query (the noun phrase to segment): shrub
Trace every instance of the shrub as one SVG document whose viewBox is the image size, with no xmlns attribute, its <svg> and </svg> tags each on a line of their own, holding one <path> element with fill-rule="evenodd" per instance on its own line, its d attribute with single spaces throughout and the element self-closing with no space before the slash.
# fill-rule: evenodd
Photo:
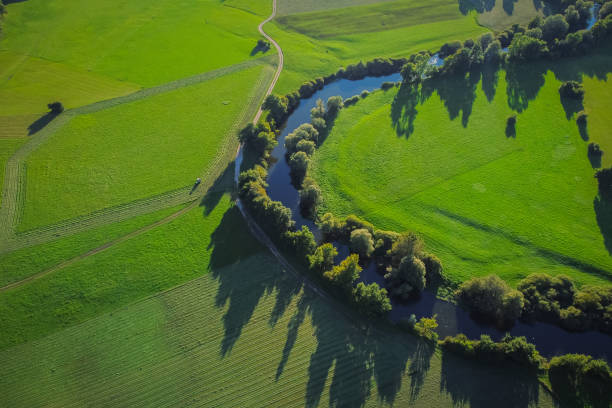
<svg viewBox="0 0 612 408">
<path fill-rule="evenodd" d="M 543 39 L 551 45 L 555 40 L 564 38 L 568 32 L 569 28 L 569 25 L 563 16 L 564 15 L 556 14 L 545 18 L 541 26 Z"/>
<path fill-rule="evenodd" d="M 324 276 L 329 282 L 338 287 L 345 290 L 351 289 L 353 282 L 358 279 L 362 269 L 359 265 L 359 256 L 356 254 L 351 254 L 338 265 L 333 267 L 331 270 L 324 272 Z"/>
<path fill-rule="evenodd" d="M 307 226 L 303 226 L 299 231 L 287 231 L 282 237 L 287 247 L 294 252 L 301 262 L 308 263 L 308 256 L 314 252 L 316 247 L 316 241 L 313 234 Z"/>
<path fill-rule="evenodd" d="M 383 287 L 382 290 L 376 282 L 366 286 L 363 282 L 359 282 L 353 292 L 353 300 L 356 305 L 358 310 L 367 315 L 372 317 L 384 315 L 390 311 L 392 307 L 389 299 L 387 295 L 387 292 Z"/>
<path fill-rule="evenodd" d="M 270 128 L 269 124 L 260 122 L 256 125 L 250 123 L 239 132 L 239 141 L 245 145 L 249 149 L 261 155 L 264 155 L 272 151 L 277 144 L 276 136 Z"/>
<path fill-rule="evenodd" d="M 396 85 L 395 84 L 394 82 L 390 82 L 386 81 L 388 82 L 383 82 L 381 85 L 381 89 L 383 90 L 387 90 L 392 88 Z"/>
<path fill-rule="evenodd" d="M 425 267 L 426 273 L 426 285 L 430 287 L 439 285 L 445 281 L 446 279 L 443 273 L 443 267 L 441 262 L 434 254 L 424 253 L 420 258 L 423 263 Z"/>
<path fill-rule="evenodd" d="M 386 255 L 391 248 L 394 242 L 399 238 L 399 234 L 393 231 L 375 230 L 373 235 L 375 242 L 375 250 L 374 255 L 378 256 L 382 256 Z"/>
<path fill-rule="evenodd" d="M 604 153 L 603 152 L 600 148 L 599 144 L 591 142 L 588 146 L 588 155 L 591 156 L 600 156 Z"/>
<path fill-rule="evenodd" d="M 369 95 L 369 91 L 367 90 L 363 90 L 360 94 L 360 96 L 362 99 L 365 98 Z"/>
<path fill-rule="evenodd" d="M 316 248 L 313 254 L 308 256 L 309 265 L 311 270 L 319 274 L 323 274 L 324 272 L 332 269 L 334 265 L 334 260 L 338 253 L 336 248 L 330 243 L 326 243 Z"/>
<path fill-rule="evenodd" d="M 370 223 L 350 213 L 346 218 L 342 226 L 343 233 L 344 239 L 349 239 L 352 232 L 356 229 L 367 229 L 371 234 L 374 230 L 374 226 Z"/>
<path fill-rule="evenodd" d="M 334 119 L 337 115 L 340 110 L 343 106 L 343 100 L 341 96 L 333 96 L 328 99 L 326 106 L 325 120 L 328 122 Z"/>
<path fill-rule="evenodd" d="M 298 151 L 290 156 L 288 163 L 291 170 L 292 175 L 296 184 L 301 186 L 303 179 L 307 173 L 310 162 L 310 159 L 306 153 L 302 151 Z"/>
<path fill-rule="evenodd" d="M 281 97 L 273 94 L 267 96 L 263 103 L 262 108 L 269 111 L 268 120 L 272 119 L 277 125 L 283 122 L 286 118 L 288 114 L 288 101 L 286 97 Z"/>
<path fill-rule="evenodd" d="M 321 216 L 317 223 L 318 226 L 327 240 L 334 240 L 339 239 L 342 232 L 342 222 L 338 219 L 331 213 L 326 213 L 322 216 Z"/>
<path fill-rule="evenodd" d="M 302 184 L 302 188 L 299 192 L 300 200 L 300 205 L 302 210 L 309 214 L 314 214 L 315 210 L 321 199 L 321 191 L 317 184 L 311 178 L 306 178 Z"/>
<path fill-rule="evenodd" d="M 386 255 L 391 258 L 391 262 L 393 266 L 398 266 L 404 257 L 413 257 L 421 254 L 423 247 L 423 243 L 420 237 L 411 232 L 406 232 L 401 234 L 395 241 Z"/>
<path fill-rule="evenodd" d="M 346 99 L 344 102 L 344 106 L 348 106 L 356 104 L 359 100 L 360 99 L 358 95 L 356 95 Z"/>
<path fill-rule="evenodd" d="M 487 49 L 489 45 L 495 41 L 497 41 L 495 37 L 492 32 L 487 32 L 479 37 L 478 42 L 483 50 Z"/>
<path fill-rule="evenodd" d="M 456 52 L 462 48 L 461 42 L 459 41 L 454 41 L 446 43 L 440 48 L 439 52 L 439 56 L 442 58 L 445 58 L 456 53 Z"/>
<path fill-rule="evenodd" d="M 311 123 L 312 125 L 317 131 L 320 134 L 325 131 L 326 127 L 327 127 L 325 119 L 317 117 L 311 119 Z"/>
<path fill-rule="evenodd" d="M 438 326 L 437 319 L 437 315 L 435 315 L 430 318 L 423 317 L 416 322 L 413 329 L 416 334 L 432 342 L 436 342 L 438 338 L 438 334 L 434 331 Z"/>
<path fill-rule="evenodd" d="M 599 11 L 599 18 L 600 20 L 604 20 L 607 16 L 612 15 L 612 2 L 607 2 L 602 5 L 602 6 Z"/>
<path fill-rule="evenodd" d="M 584 95 L 584 90 L 583 85 L 575 81 L 567 81 L 562 84 L 559 89 L 559 92 L 563 98 L 564 97 L 576 99 L 582 99 Z"/>
<path fill-rule="evenodd" d="M 495 63 L 499 62 L 502 56 L 502 47 L 500 42 L 494 39 L 484 50 L 484 63 Z"/>
<path fill-rule="evenodd" d="M 549 51 L 544 41 L 536 38 L 521 34 L 515 36 L 509 46 L 509 59 L 518 61 L 525 60 L 534 60 L 546 55 Z"/>
<path fill-rule="evenodd" d="M 409 299 L 413 294 L 421 291 L 425 288 L 426 280 L 425 278 L 426 270 L 424 263 L 419 259 L 413 256 L 406 256 L 401 261 L 397 268 L 393 267 L 390 270 L 385 276 L 391 295 L 398 297 L 404 300 Z"/>
<path fill-rule="evenodd" d="M 369 258 L 374 251 L 374 242 L 371 233 L 366 229 L 356 229 L 351 232 L 350 237 L 350 247 L 352 251 L 358 254 L 362 258 Z"/>
<path fill-rule="evenodd" d="M 576 289 L 570 278 L 564 275 L 559 275 L 554 277 L 543 273 L 537 273 L 529 275 L 520 281 L 516 288 L 523 294 L 524 300 L 524 314 L 528 317 L 533 317 L 539 320 L 555 321 L 559 318 L 560 310 L 572 305 Z"/>
<path fill-rule="evenodd" d="M 295 148 L 296 151 L 301 151 L 305 153 L 309 156 L 312 156 L 316 148 L 315 144 L 313 141 L 309 140 L 305 140 L 303 139 L 298 142 Z"/>
<path fill-rule="evenodd" d="M 513 321 L 519 317 L 523 307 L 524 301 L 522 293 L 512 289 L 500 278 L 496 275 L 490 275 L 485 277 L 475 277 L 463 283 L 458 289 L 457 294 L 461 302 L 471 310 L 476 312 L 481 315 L 495 320 L 500 323 L 504 323 L 509 321 Z"/>
</svg>

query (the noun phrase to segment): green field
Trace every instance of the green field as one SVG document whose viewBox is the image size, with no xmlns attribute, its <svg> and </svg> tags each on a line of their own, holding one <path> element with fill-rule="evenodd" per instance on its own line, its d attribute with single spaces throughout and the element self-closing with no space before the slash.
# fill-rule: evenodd
<svg viewBox="0 0 612 408">
<path fill-rule="evenodd" d="M 481 24 L 494 30 L 500 31 L 513 24 L 519 24 L 524 25 L 530 22 L 536 16 L 545 16 L 549 10 L 542 3 L 531 0 L 494 1 L 491 9 L 486 8 L 479 10 L 478 21 Z M 469 6 L 471 2 L 465 0 L 462 4 Z"/>
<path fill-rule="evenodd" d="M 26 230 L 87 214 L 104 208 L 190 186 L 215 163 L 215 159 L 237 144 L 233 134 L 237 129 L 236 125 L 247 119 L 241 117 L 247 105 L 260 103 L 254 94 L 261 84 L 267 83 L 268 70 L 261 65 L 239 72 L 148 98 L 76 117 L 48 140 L 44 145 L 29 156 L 26 162 L 27 172 L 25 203 L 20 230 Z"/>
<path fill-rule="evenodd" d="M 0 351 L 0 405 L 14 407 L 53 406 L 113 406 L 117 407 L 184 406 L 288 407 L 345 406 L 387 406 L 448 407 L 460 405 L 487 406 L 493 402 L 502 407 L 554 406 L 552 399 L 533 377 L 511 367 L 495 368 L 440 354 L 408 334 L 361 327 L 325 301 L 307 291 L 246 233 L 239 214 L 230 209 L 223 217 L 212 236 L 197 220 L 202 210 L 190 212 L 185 221 L 150 233 L 138 244 L 129 242 L 88 264 L 96 270 L 128 270 L 145 281 L 159 282 L 160 272 L 176 277 L 175 260 L 181 258 L 182 268 L 198 278 L 186 284 L 39 339 Z M 227 207 L 223 198 L 211 215 L 224 212 Z M 97 290 L 110 295 L 110 284 Z M 188 238 L 175 242 L 189 231 Z M 87 292 L 82 298 L 93 301 Z M 155 247 L 139 253 L 148 245 Z"/>
<path fill-rule="evenodd" d="M 0 186 L 2 182 L 3 183 L 6 163 L 10 156 L 27 140 L 23 139 L 16 139 L 0 138 Z M 0 189 L 0 201 L 2 197 Z"/>
<path fill-rule="evenodd" d="M 338 215 L 354 213 L 384 229 L 413 230 L 423 235 L 428 248 L 441 258 L 450 277 L 455 281 L 495 273 L 512 284 L 532 272 L 563 273 L 573 276 L 578 283 L 610 283 L 612 279 L 612 258 L 602 235 L 604 217 L 593 204 L 598 191 L 594 171 L 587 157 L 587 143 L 580 135 L 573 116 L 568 117 L 560 101 L 557 76 L 589 70 L 612 66 L 612 54 L 603 54 L 583 61 L 575 60 L 557 64 L 553 74 L 543 65 L 532 64 L 522 71 L 472 76 L 466 79 L 450 78 L 434 82 L 423 92 L 398 91 L 378 92 L 341 113 L 330 135 L 315 156 L 312 174 L 324 190 L 324 203 L 320 212 L 330 211 Z M 519 112 L 515 138 L 506 136 L 506 118 L 514 111 Z M 588 128 L 593 140 L 610 139 L 603 124 Z M 594 111 L 609 99 L 594 102 L 596 97 L 609 95 L 603 91 L 589 96 Z M 591 87 L 610 87 L 593 78 Z"/>
<path fill-rule="evenodd" d="M 488 30 L 477 24 L 474 15 L 463 16 L 454 0 L 440 0 L 435 10 L 441 10 L 441 16 L 423 7 L 426 3 L 418 1 L 408 3 L 404 1 L 383 3 L 322 12 L 304 13 L 279 18 L 266 29 L 280 44 L 285 55 L 285 68 L 275 89 L 275 93 L 282 94 L 295 91 L 305 81 L 336 72 L 339 67 L 379 57 L 404 57 L 418 51 L 428 49 L 433 50 L 438 48 L 446 41 L 476 37 Z M 381 16 L 386 16 L 382 19 L 389 22 L 390 27 L 381 24 Z M 398 18 L 393 15 L 399 10 L 405 18 Z"/>
</svg>

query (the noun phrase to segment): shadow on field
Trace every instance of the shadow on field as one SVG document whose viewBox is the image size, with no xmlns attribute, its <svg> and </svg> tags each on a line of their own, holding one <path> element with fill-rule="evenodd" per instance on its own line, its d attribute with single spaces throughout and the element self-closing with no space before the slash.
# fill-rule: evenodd
<svg viewBox="0 0 612 408">
<path fill-rule="evenodd" d="M 492 406 L 500 408 L 506 407 L 511 408 L 525 408 L 537 405 L 540 387 L 537 376 L 519 368 L 506 365 L 498 367 L 492 364 L 482 364 L 467 360 L 447 352 L 443 352 L 442 356 L 441 389 L 450 395 L 454 404 L 460 406 L 468 405 L 472 408 L 488 408 Z M 473 380 L 478 377 L 478 381 Z"/>
<path fill-rule="evenodd" d="M 205 216 L 209 215 L 219 202 L 223 195 L 227 192 L 233 190 L 234 182 L 234 172 L 235 162 L 231 161 L 217 179 L 213 183 L 209 188 L 199 204 L 204 210 L 204 214 Z M 192 190 L 192 193 L 197 187 L 196 185 Z"/>
<path fill-rule="evenodd" d="M 58 116 L 58 113 L 49 112 L 39 118 L 28 126 L 28 135 L 30 136 L 36 133 L 42 129 L 51 122 L 54 118 Z"/>
<path fill-rule="evenodd" d="M 459 0 L 459 8 L 460 12 L 464 15 L 468 14 L 473 10 L 479 13 L 483 13 L 491 10 L 495 7 L 496 0 Z"/>
<path fill-rule="evenodd" d="M 529 102 L 534 100 L 545 83 L 545 76 L 547 69 L 545 64 L 511 64 L 506 68 L 507 96 L 508 106 L 513 110 L 520 113 L 527 109 Z"/>
<path fill-rule="evenodd" d="M 507 15 L 512 15 L 514 11 L 514 3 L 515 3 L 519 0 L 503 0 L 502 2 L 502 6 Z"/>
<path fill-rule="evenodd" d="M 604 240 L 604 244 L 610 255 L 612 255 L 612 201 L 604 199 L 598 196 L 594 199 L 594 208 L 597 222 Z"/>
</svg>

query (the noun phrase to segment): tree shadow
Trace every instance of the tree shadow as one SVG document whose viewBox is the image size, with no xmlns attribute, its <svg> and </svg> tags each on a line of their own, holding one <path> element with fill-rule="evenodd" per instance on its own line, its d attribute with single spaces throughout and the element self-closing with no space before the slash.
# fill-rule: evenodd
<svg viewBox="0 0 612 408">
<path fill-rule="evenodd" d="M 418 113 L 416 108 L 420 101 L 422 104 L 421 95 L 418 85 L 413 86 L 402 83 L 401 87 L 393 100 L 391 107 L 391 121 L 398 137 L 402 136 L 407 138 L 411 136 L 414 131 L 414 122 Z"/>
<path fill-rule="evenodd" d="M 459 11 L 464 15 L 470 14 L 468 13 L 473 10 L 479 13 L 483 13 L 487 11 L 491 11 L 494 8 L 496 0 L 459 0 Z"/>
<path fill-rule="evenodd" d="M 609 408 L 612 404 L 612 390 L 604 386 L 602 387 L 603 384 L 597 384 L 589 380 L 577 390 L 573 378 L 568 378 L 567 373 L 558 373 L 552 372 L 549 377 L 553 391 L 558 395 L 560 400 L 563 401 L 563 407 L 579 408 L 583 407 L 604 408 Z"/>
<path fill-rule="evenodd" d="M 251 51 L 250 54 L 250 56 L 254 56 L 258 53 L 260 52 L 263 54 L 265 54 L 269 49 L 270 51 L 270 46 L 258 43 Z"/>
<path fill-rule="evenodd" d="M 508 120 L 506 124 L 505 133 L 505 134 L 507 138 L 516 138 L 516 123 L 513 121 Z"/>
<path fill-rule="evenodd" d="M 577 124 L 580 136 L 584 141 L 588 141 L 589 140 L 589 136 L 588 132 L 587 123 L 585 122 L 578 122 Z"/>
<path fill-rule="evenodd" d="M 499 79 L 499 66 L 488 65 L 483 68 L 482 73 L 482 79 L 481 86 L 484 93 L 486 97 L 488 102 L 491 103 L 494 99 Z"/>
<path fill-rule="evenodd" d="M 435 82 L 435 89 L 443 102 L 448 112 L 451 121 L 457 118 L 461 113 L 461 120 L 463 127 L 467 127 L 470 116 L 472 112 L 473 104 L 476 98 L 476 90 L 481 77 L 481 72 L 479 69 L 470 71 L 465 75 L 457 75 L 445 76 L 431 80 Z"/>
<path fill-rule="evenodd" d="M 233 190 L 234 185 L 235 163 L 233 160 L 226 167 L 209 188 L 199 204 L 204 210 L 204 214 L 205 216 L 209 215 L 219 202 L 223 195 L 227 192 Z M 198 186 L 197 185 L 192 189 L 192 193 Z"/>
<path fill-rule="evenodd" d="M 39 118 L 28 126 L 28 135 L 31 136 L 38 132 L 46 126 L 55 118 L 60 114 L 49 112 Z"/>
<path fill-rule="evenodd" d="M 513 14 L 514 10 L 514 3 L 518 1 L 519 0 L 503 0 L 502 2 L 502 6 L 507 15 L 511 16 Z"/>
<path fill-rule="evenodd" d="M 584 109 L 584 107 L 582 99 L 574 98 L 569 97 L 560 95 L 560 100 L 565 112 L 567 120 L 571 120 L 573 116 Z M 584 125 L 584 131 L 586 134 L 586 125 Z M 583 133 L 581 131 L 581 135 L 584 139 Z M 588 134 L 586 140 L 588 140 Z"/>
<path fill-rule="evenodd" d="M 539 384 L 537 375 L 521 368 L 505 364 L 498 366 L 491 364 L 473 362 L 447 352 L 443 352 L 442 357 L 441 384 L 441 390 L 447 392 L 455 405 L 468 405 L 473 408 L 503 407 L 514 408 L 530 407 L 537 405 L 539 394 Z M 487 371 L 484 376 L 482 371 Z M 478 381 L 473 380 L 478 377 Z"/>
<path fill-rule="evenodd" d="M 536 63 L 532 64 L 509 64 L 506 69 L 506 74 L 508 106 L 513 110 L 520 113 L 527 109 L 529 102 L 536 98 L 540 90 L 545 83 L 545 74 L 547 70 L 546 66 L 541 63 Z"/>
<path fill-rule="evenodd" d="M 612 255 L 612 202 L 603 198 L 597 195 L 594 200 L 594 208 L 597 222 L 604 240 L 604 244 L 606 248 L 610 255 Z"/>
<path fill-rule="evenodd" d="M 593 169 L 597 169 L 601 168 L 602 164 L 602 154 L 598 154 L 589 152 L 588 155 L 589 160 L 591 165 Z"/>
</svg>

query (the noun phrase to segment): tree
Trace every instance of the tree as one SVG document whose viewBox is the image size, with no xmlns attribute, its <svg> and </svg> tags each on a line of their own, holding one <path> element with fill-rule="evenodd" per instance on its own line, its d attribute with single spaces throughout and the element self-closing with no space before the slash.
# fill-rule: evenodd
<svg viewBox="0 0 612 408">
<path fill-rule="evenodd" d="M 512 60 L 533 60 L 541 57 L 545 55 L 549 52 L 545 42 L 542 40 L 525 35 L 519 34 L 514 37 L 509 47 L 509 58 Z"/>
<path fill-rule="evenodd" d="M 563 16 L 564 15 L 556 14 L 545 18 L 541 28 L 542 30 L 542 35 L 544 40 L 551 44 L 557 39 L 561 39 L 565 37 L 569 29 L 569 25 Z"/>
<path fill-rule="evenodd" d="M 424 263 L 419 259 L 413 256 L 405 256 L 402 260 L 397 268 L 392 267 L 390 271 L 385 276 L 392 295 L 405 300 L 410 298 L 414 293 L 418 293 L 424 289 L 426 282 L 425 276 L 426 272 Z"/>
<path fill-rule="evenodd" d="M 426 283 L 428 287 L 431 287 L 443 283 L 446 279 L 443 272 L 443 267 L 441 262 L 439 258 L 432 254 L 427 253 L 422 255 L 420 259 L 423 263 L 425 267 L 426 273 Z"/>
<path fill-rule="evenodd" d="M 423 247 L 423 243 L 420 237 L 411 232 L 406 232 L 401 234 L 394 243 L 387 255 L 391 258 L 392 265 L 398 266 L 403 258 L 407 256 L 415 256 L 420 254 Z"/>
<path fill-rule="evenodd" d="M 300 140 L 297 144 L 295 150 L 297 151 L 301 151 L 305 153 L 309 156 L 312 156 L 316 148 L 315 144 L 313 141 L 309 140 Z"/>
<path fill-rule="evenodd" d="M 310 178 L 306 178 L 302 184 L 302 188 L 299 193 L 300 197 L 300 205 L 303 210 L 310 214 L 314 213 L 315 208 L 319 204 L 321 197 L 321 191 L 316 182 Z"/>
<path fill-rule="evenodd" d="M 390 312 L 392 307 L 388 297 L 387 292 L 384 288 L 380 288 L 376 282 L 366 286 L 363 282 L 359 282 L 353 292 L 353 300 L 359 310 L 363 313 L 371 317 L 380 316 Z"/>
<path fill-rule="evenodd" d="M 502 49 L 500 41 L 494 40 L 485 48 L 484 57 L 484 62 L 493 64 L 499 62 L 502 55 L 501 51 Z"/>
<path fill-rule="evenodd" d="M 268 123 L 261 122 L 256 125 L 250 123 L 239 132 L 239 141 L 250 149 L 260 154 L 264 154 L 272 150 L 277 145 L 276 135 L 272 132 Z"/>
<path fill-rule="evenodd" d="M 64 110 L 64 108 L 61 102 L 52 102 L 54 103 L 50 103 L 47 105 L 51 112 L 56 115 L 62 113 Z"/>
<path fill-rule="evenodd" d="M 303 178 L 306 174 L 310 161 L 309 157 L 306 153 L 302 151 L 298 151 L 290 156 L 288 163 L 291 169 L 292 175 L 297 178 L 298 184 L 302 185 L 301 184 Z"/>
<path fill-rule="evenodd" d="M 338 265 L 332 268 L 332 270 L 324 272 L 324 276 L 330 283 L 343 289 L 348 290 L 352 287 L 353 282 L 358 279 L 362 269 L 359 265 L 359 256 L 356 254 L 351 254 Z"/>
<path fill-rule="evenodd" d="M 336 248 L 330 243 L 326 243 L 316 248 L 313 254 L 308 256 L 309 264 L 312 271 L 322 274 L 326 271 L 328 271 L 332 269 L 334 265 L 334 260 L 338 253 Z"/>
<path fill-rule="evenodd" d="M 446 43 L 440 48 L 439 55 L 441 58 L 445 58 L 456 53 L 458 50 L 462 48 L 461 42 L 459 41 L 453 41 L 451 42 Z"/>
<path fill-rule="evenodd" d="M 269 111 L 269 117 L 273 119 L 276 124 L 278 125 L 283 122 L 288 112 L 288 102 L 286 97 L 280 97 L 272 94 L 267 96 L 263 103 L 262 108 Z"/>
<path fill-rule="evenodd" d="M 420 79 L 420 73 L 418 72 L 414 63 L 408 62 L 403 67 L 401 71 L 401 75 L 404 82 L 411 85 L 417 83 Z"/>
<path fill-rule="evenodd" d="M 308 258 L 315 250 L 316 246 L 316 242 L 314 236 L 310 230 L 307 226 L 303 225 L 300 230 L 296 231 L 286 231 L 284 238 L 288 243 L 291 249 L 293 249 L 298 257 L 307 262 L 308 262 Z"/>
<path fill-rule="evenodd" d="M 603 4 L 599 11 L 599 19 L 601 20 L 605 19 L 608 15 L 612 15 L 612 2 L 607 1 Z"/>
<path fill-rule="evenodd" d="M 415 323 L 414 327 L 414 331 L 420 336 L 424 338 L 434 342 L 438 340 L 438 334 L 434 331 L 438 326 L 437 319 L 437 315 L 435 315 L 430 318 L 422 317 L 419 321 Z"/>
<path fill-rule="evenodd" d="M 560 86 L 559 91 L 562 97 L 577 99 L 583 99 L 584 95 L 584 90 L 583 85 L 576 81 L 566 81 Z"/>
<path fill-rule="evenodd" d="M 325 120 L 328 122 L 334 120 L 340 110 L 343 106 L 343 98 L 340 96 L 333 96 L 328 99 L 326 107 Z"/>
<path fill-rule="evenodd" d="M 472 310 L 483 316 L 495 319 L 500 323 L 504 323 L 509 321 L 513 321 L 519 317 L 524 304 L 524 299 L 522 293 L 509 287 L 503 280 L 496 275 L 491 275 L 484 277 L 475 277 L 463 283 L 458 289 L 457 294 L 461 302 Z"/>
<path fill-rule="evenodd" d="M 291 155 L 292 153 L 296 152 L 298 143 L 303 140 L 312 141 L 316 145 L 318 142 L 319 132 L 310 124 L 306 123 L 301 125 L 293 132 L 286 136 L 284 144 L 287 151 L 287 154 Z"/>
<path fill-rule="evenodd" d="M 374 251 L 374 242 L 371 233 L 366 229 L 356 229 L 351 232 L 350 237 L 350 247 L 352 251 L 358 254 L 362 258 L 369 258 Z"/>
</svg>

